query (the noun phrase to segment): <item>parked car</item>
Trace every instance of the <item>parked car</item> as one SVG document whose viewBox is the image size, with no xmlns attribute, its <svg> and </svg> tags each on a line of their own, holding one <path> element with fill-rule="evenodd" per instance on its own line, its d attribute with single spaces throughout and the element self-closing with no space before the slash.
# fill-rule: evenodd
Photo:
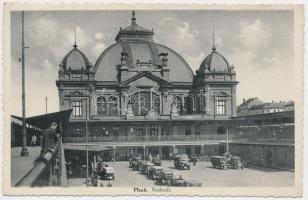
<svg viewBox="0 0 308 200">
<path fill-rule="evenodd" d="M 153 157 L 152 160 L 153 164 L 157 166 L 161 166 L 161 159 L 158 157 Z"/>
<path fill-rule="evenodd" d="M 182 187 L 186 186 L 185 185 L 185 181 L 181 175 L 178 177 L 173 177 L 171 180 L 171 186 Z"/>
<path fill-rule="evenodd" d="M 148 162 L 146 161 L 140 160 L 139 162 L 135 162 L 133 165 L 133 170 L 136 171 L 140 171 L 141 169 L 141 167 L 144 163 Z"/>
<path fill-rule="evenodd" d="M 100 174 L 101 179 L 106 180 L 114 180 L 115 178 L 115 171 L 113 167 L 107 165 L 103 167 L 100 171 L 99 176 Z"/>
<path fill-rule="evenodd" d="M 225 169 L 229 169 L 230 167 L 230 166 L 226 158 L 227 157 L 221 156 L 211 156 L 210 162 L 211 161 L 213 169 L 214 168 Z"/>
<path fill-rule="evenodd" d="M 173 177 L 173 172 L 171 170 L 167 169 L 163 169 L 161 173 L 158 177 L 156 183 L 156 184 L 163 185 L 171 186 Z"/>
<path fill-rule="evenodd" d="M 230 160 L 230 164 L 229 162 L 231 168 L 236 169 L 244 169 L 244 165 L 245 165 L 241 160 L 241 158 L 237 156 L 231 156 Z"/>
<path fill-rule="evenodd" d="M 157 179 L 160 175 L 162 171 L 163 168 L 160 166 L 154 166 L 156 165 L 150 167 L 147 176 L 148 174 L 148 177 L 154 180 L 158 180 Z"/>
<path fill-rule="evenodd" d="M 190 165 L 189 160 L 187 154 L 180 154 L 176 156 L 175 155 L 174 162 L 174 167 L 178 169 L 186 169 L 190 170 Z"/>
<path fill-rule="evenodd" d="M 153 166 L 155 165 L 151 162 L 147 161 L 147 162 L 141 164 L 140 169 L 140 173 L 146 175 L 148 175 L 149 169 Z"/>
<path fill-rule="evenodd" d="M 142 158 L 138 156 L 134 156 L 130 158 L 129 159 L 129 167 L 132 168 L 133 167 L 133 163 L 134 165 L 135 163 L 140 161 L 141 159 Z"/>
</svg>

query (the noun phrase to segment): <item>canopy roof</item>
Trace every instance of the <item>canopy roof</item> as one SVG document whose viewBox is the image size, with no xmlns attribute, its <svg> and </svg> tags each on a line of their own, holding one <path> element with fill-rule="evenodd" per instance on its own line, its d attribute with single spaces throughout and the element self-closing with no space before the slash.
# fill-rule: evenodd
<svg viewBox="0 0 308 200">
<path fill-rule="evenodd" d="M 58 124 L 68 122 L 72 111 L 72 109 L 68 109 L 70 110 L 65 110 L 57 112 L 34 116 L 26 118 L 26 123 L 42 129 L 46 129 L 46 128 L 50 127 L 50 126 L 52 122 L 56 122 Z M 12 117 L 16 118 L 17 119 L 22 120 L 22 117 L 20 117 L 12 115 Z"/>
</svg>

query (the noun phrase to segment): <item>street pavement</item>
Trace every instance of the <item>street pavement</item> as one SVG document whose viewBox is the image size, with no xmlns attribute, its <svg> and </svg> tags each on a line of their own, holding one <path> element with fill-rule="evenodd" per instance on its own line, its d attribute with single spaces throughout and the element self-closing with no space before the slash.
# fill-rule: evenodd
<svg viewBox="0 0 308 200">
<path fill-rule="evenodd" d="M 256 187 L 285 187 L 294 185 L 294 172 L 284 171 L 258 167 L 250 168 L 246 168 L 242 170 L 238 169 L 221 170 L 212 168 L 210 162 L 198 162 L 196 167 L 191 165 L 191 170 L 182 170 L 174 169 L 173 165 L 173 161 L 163 161 L 161 165 L 165 168 L 168 168 L 172 170 L 175 176 L 181 175 L 184 179 L 195 180 L 201 182 L 203 187 Z M 108 182 L 110 182 L 113 187 L 128 187 L 137 186 L 150 187 L 155 185 L 155 181 L 148 179 L 145 175 L 141 175 L 138 171 L 132 171 L 132 169 L 128 167 L 128 162 L 117 162 L 109 164 L 115 168 L 115 180 L 113 181 L 103 181 L 104 186 L 107 186 Z M 69 179 L 69 186 L 80 186 L 84 183 L 85 179 L 77 178 Z"/>
<path fill-rule="evenodd" d="M 38 158 L 39 154 L 40 156 L 41 148 L 38 146 L 34 147 L 28 147 L 29 156 L 22 157 L 20 154 L 22 148 L 21 147 L 17 147 L 11 148 L 11 185 L 14 185 L 20 181 L 34 166 L 34 161 Z"/>
</svg>

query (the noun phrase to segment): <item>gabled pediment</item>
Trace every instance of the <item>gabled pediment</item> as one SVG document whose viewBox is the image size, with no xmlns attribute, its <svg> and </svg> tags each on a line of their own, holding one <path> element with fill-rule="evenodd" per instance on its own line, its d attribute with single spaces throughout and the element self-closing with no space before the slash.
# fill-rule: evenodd
<svg viewBox="0 0 308 200">
<path fill-rule="evenodd" d="M 132 86 L 137 85 L 135 86 L 139 86 L 141 85 L 146 87 L 149 86 L 161 86 L 170 87 L 173 85 L 167 81 L 148 72 L 142 72 L 138 74 L 121 83 L 120 86 L 121 87 Z"/>
<path fill-rule="evenodd" d="M 85 95 L 81 92 L 77 90 L 76 91 L 70 92 L 70 96 L 74 96 L 79 97 L 77 96 L 81 96 Z"/>
</svg>

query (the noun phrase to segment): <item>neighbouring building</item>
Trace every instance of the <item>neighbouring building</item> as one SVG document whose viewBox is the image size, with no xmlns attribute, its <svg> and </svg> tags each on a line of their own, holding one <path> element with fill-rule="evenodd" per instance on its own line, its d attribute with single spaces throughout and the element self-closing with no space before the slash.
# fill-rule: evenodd
<svg viewBox="0 0 308 200">
<path fill-rule="evenodd" d="M 241 116 L 256 115 L 271 113 L 281 112 L 288 111 L 294 111 L 294 102 L 292 101 L 281 101 L 277 102 L 273 101 L 269 103 L 265 103 L 257 98 L 257 97 L 253 98 L 249 98 L 248 100 L 243 99 L 243 103 L 238 106 L 237 111 L 237 116 Z"/>
</svg>

